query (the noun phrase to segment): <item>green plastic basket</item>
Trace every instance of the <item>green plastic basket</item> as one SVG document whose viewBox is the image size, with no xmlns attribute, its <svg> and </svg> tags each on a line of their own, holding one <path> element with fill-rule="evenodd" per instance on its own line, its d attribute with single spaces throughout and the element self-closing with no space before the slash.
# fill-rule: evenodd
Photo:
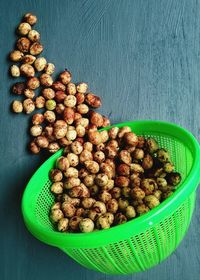
<svg viewBox="0 0 200 280">
<path fill-rule="evenodd" d="M 198 143 L 191 133 L 180 127 L 174 124 L 157 121 L 135 121 L 114 125 L 120 127 L 127 125 L 131 127 L 133 131 L 139 135 L 152 136 L 158 141 L 161 147 L 165 147 L 170 151 L 172 159 L 175 164 L 176 169 L 181 173 L 183 179 L 182 182 L 174 194 L 148 213 L 124 224 L 108 229 L 90 233 L 60 233 L 55 231 L 49 219 L 49 211 L 54 198 L 50 191 L 51 183 L 48 176 L 49 171 L 53 166 L 55 161 L 62 153 L 62 149 L 48 159 L 37 171 L 30 180 L 25 190 L 22 201 L 22 210 L 25 223 L 30 232 L 38 239 L 50 245 L 58 247 L 79 263 L 84 266 L 90 269 L 109 274 L 128 274 L 146 270 L 158 264 L 171 254 L 176 248 L 185 235 L 190 223 L 195 204 L 196 191 L 200 178 L 200 148 Z"/>
</svg>

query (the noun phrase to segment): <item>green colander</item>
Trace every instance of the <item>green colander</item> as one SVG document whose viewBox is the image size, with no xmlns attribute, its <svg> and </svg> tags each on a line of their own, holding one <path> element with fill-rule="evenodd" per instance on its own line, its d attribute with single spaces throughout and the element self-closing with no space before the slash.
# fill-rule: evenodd
<svg viewBox="0 0 200 280">
<path fill-rule="evenodd" d="M 25 190 L 22 201 L 22 210 L 25 223 L 30 232 L 41 241 L 53 246 L 57 247 L 66 253 L 80 264 L 90 269 L 109 274 L 128 274 L 146 270 L 158 264 L 170 255 L 176 248 L 186 233 L 190 223 L 195 204 L 196 192 L 197 187 L 200 180 L 200 148 L 198 143 L 191 133 L 180 127 L 174 124 L 157 121 L 135 121 L 115 125 L 119 127 L 126 126 L 130 126 L 138 135 L 151 136 L 157 140 L 161 147 L 166 147 L 170 152 L 172 160 L 175 164 L 176 169 L 182 174 L 182 182 L 174 194 L 148 213 L 124 224 L 108 229 L 90 233 L 60 233 L 55 231 L 48 217 L 50 208 L 54 200 L 54 198 L 50 191 L 51 183 L 48 176 L 49 171 L 54 165 L 55 160 L 62 154 L 62 149 L 48 159 L 37 171 L 30 180 Z"/>
</svg>

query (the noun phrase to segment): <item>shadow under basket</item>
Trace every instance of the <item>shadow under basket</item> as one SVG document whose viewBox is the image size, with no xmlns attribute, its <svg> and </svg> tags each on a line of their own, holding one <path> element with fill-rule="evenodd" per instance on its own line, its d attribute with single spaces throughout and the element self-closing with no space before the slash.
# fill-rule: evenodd
<svg viewBox="0 0 200 280">
<path fill-rule="evenodd" d="M 124 224 L 113 227 L 109 229 L 88 233 L 58 233 L 53 227 L 49 219 L 49 211 L 55 197 L 50 192 L 51 183 L 48 176 L 50 170 L 54 165 L 56 159 L 62 154 L 62 149 L 52 156 L 38 169 L 29 182 L 23 195 L 22 204 L 22 211 L 25 223 L 29 231 L 37 238 L 43 242 L 59 248 L 83 266 L 103 273 L 112 274 L 127 274 L 144 271 L 158 264 L 169 256 L 177 247 L 185 235 L 189 226 L 195 205 L 196 190 L 200 179 L 200 148 L 198 143 L 191 133 L 180 127 L 174 124 L 160 121 L 139 121 L 129 122 L 113 125 L 118 127 L 129 126 L 137 135 L 152 136 L 157 140 L 160 146 L 169 150 L 171 158 L 175 165 L 176 170 L 182 174 L 182 181 L 173 195 L 168 198 L 158 206 L 142 216 L 136 218 Z"/>
</svg>

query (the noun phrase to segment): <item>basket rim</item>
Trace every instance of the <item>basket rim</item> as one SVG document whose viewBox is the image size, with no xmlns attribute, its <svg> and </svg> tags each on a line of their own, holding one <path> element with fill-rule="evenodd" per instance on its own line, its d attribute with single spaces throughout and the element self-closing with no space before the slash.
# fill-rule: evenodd
<svg viewBox="0 0 200 280">
<path fill-rule="evenodd" d="M 188 147 L 193 155 L 193 163 L 190 171 L 188 175 L 173 195 L 168 198 L 158 206 L 147 213 L 135 219 L 131 220 L 124 224 L 107 229 L 102 230 L 89 233 L 62 233 L 48 230 L 41 224 L 35 221 L 34 206 L 31 200 L 31 194 L 33 191 L 33 187 L 32 183 L 38 174 L 38 172 L 42 172 L 45 167 L 48 163 L 53 161 L 62 154 L 63 149 L 60 150 L 43 163 L 37 170 L 31 178 L 26 187 L 22 199 L 22 212 L 25 224 L 30 232 L 38 239 L 50 245 L 62 248 L 86 248 L 102 246 L 129 238 L 144 231 L 158 223 L 164 218 L 170 215 L 188 198 L 191 193 L 195 191 L 200 180 L 199 172 L 200 168 L 200 148 L 199 144 L 193 135 L 185 129 L 173 123 L 155 120 L 140 120 L 136 121 L 131 121 L 117 124 L 101 129 L 102 130 L 108 129 L 114 126 L 122 127 L 123 126 L 135 125 L 137 129 L 146 134 L 147 132 L 154 133 L 158 132 L 162 129 L 162 135 L 166 134 L 167 135 L 176 138 L 181 142 L 186 141 Z M 167 133 L 164 132 L 167 127 Z"/>
</svg>

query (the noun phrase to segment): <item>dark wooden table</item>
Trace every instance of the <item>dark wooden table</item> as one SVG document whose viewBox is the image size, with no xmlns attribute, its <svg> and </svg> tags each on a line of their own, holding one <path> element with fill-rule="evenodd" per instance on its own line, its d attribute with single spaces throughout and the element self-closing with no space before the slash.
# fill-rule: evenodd
<svg viewBox="0 0 200 280">
<path fill-rule="evenodd" d="M 0 4 L 0 32 L 1 36 L 0 45 L 0 89 L 1 98 L 0 107 L 0 158 L 1 162 L 0 175 L 1 182 L 0 187 L 1 223 L 0 280 L 55 280 L 71 279 L 75 280 L 92 279 L 126 279 L 145 280 L 149 279 L 176 280 L 198 280 L 200 273 L 200 202 L 198 201 L 189 231 L 178 249 L 165 261 L 156 267 L 146 272 L 131 276 L 108 276 L 85 269 L 57 249 L 43 244 L 30 235 L 23 224 L 20 207 L 22 193 L 29 178 L 45 159 L 45 156 L 32 156 L 25 150 L 29 137 L 27 131 L 29 126 L 27 117 L 23 115 L 13 115 L 10 111 L 9 107 L 13 97 L 9 91 L 12 81 L 8 74 L 8 67 L 7 54 L 13 48 L 16 37 L 14 33 L 15 28 L 24 13 L 31 11 L 38 15 L 38 22 L 36 28 L 41 34 L 43 43 L 45 47 L 44 54 L 50 62 L 55 62 L 57 69 L 57 73 L 66 67 L 71 70 L 75 81 L 85 81 L 89 83 L 90 89 L 103 98 L 103 104 L 101 112 L 110 117 L 113 123 L 129 120 L 140 119 L 160 119 L 174 122 L 190 130 L 199 139 L 200 105 L 200 1 L 172 0 L 80 0 L 68 1 L 64 0 L 32 1 L 28 0 L 18 1 L 8 1 L 2 0 Z"/>
</svg>

